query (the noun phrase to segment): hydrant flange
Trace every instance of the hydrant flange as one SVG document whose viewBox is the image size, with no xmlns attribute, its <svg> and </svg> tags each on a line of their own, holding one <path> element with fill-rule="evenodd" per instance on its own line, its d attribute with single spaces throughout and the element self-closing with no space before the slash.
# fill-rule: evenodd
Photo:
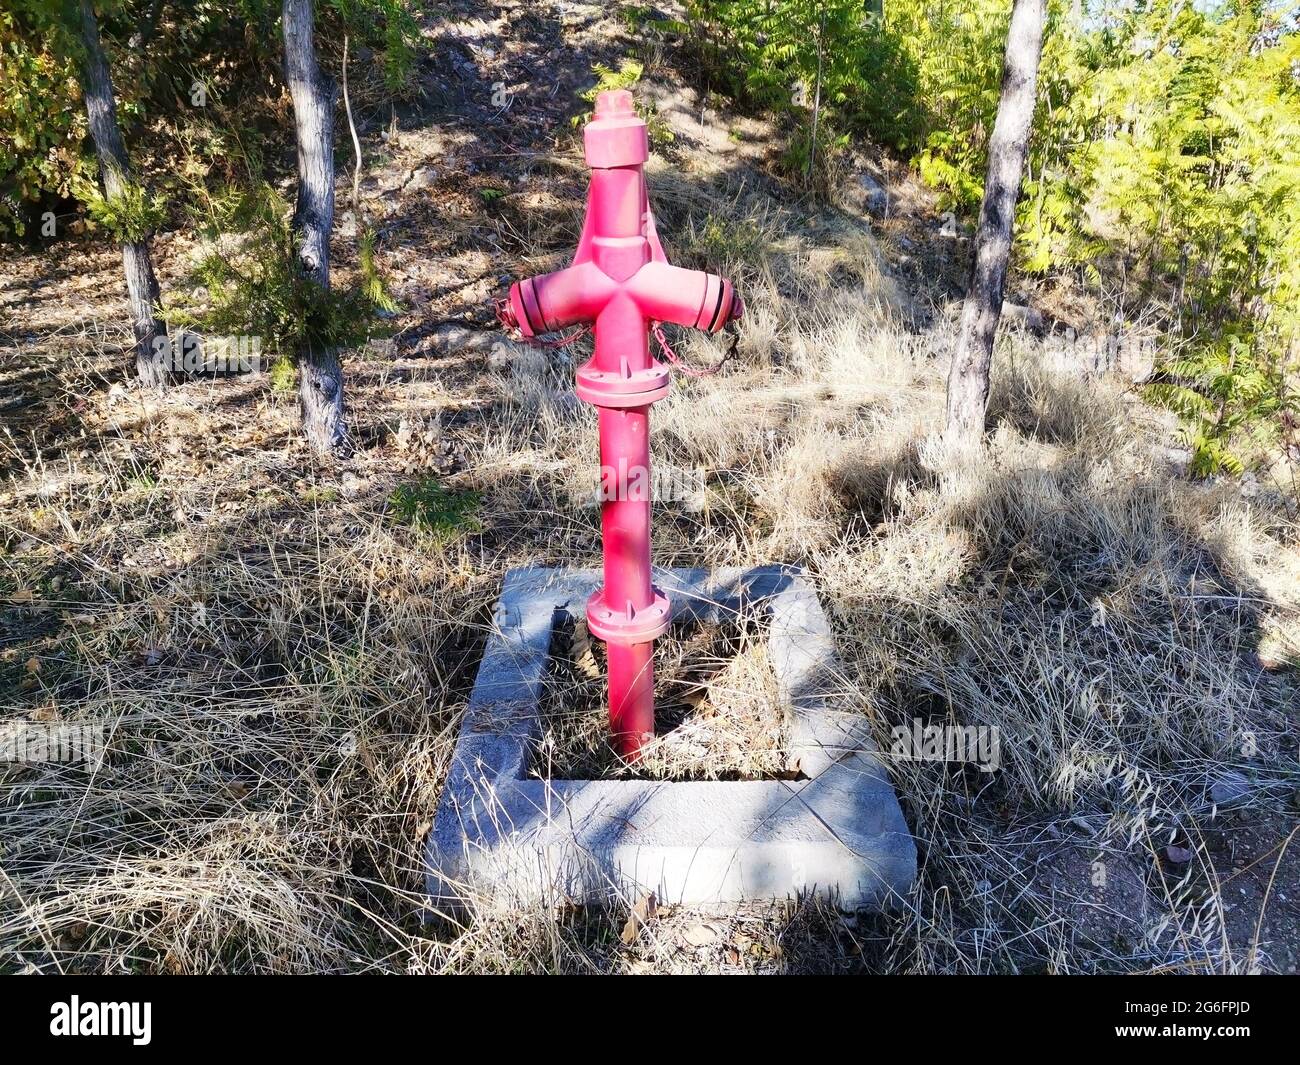
<svg viewBox="0 0 1300 1065">
<path fill-rule="evenodd" d="M 651 642 L 666 632 L 671 623 L 671 602 L 662 590 L 655 586 L 651 605 L 638 609 L 627 603 L 621 609 L 615 609 L 606 601 L 604 589 L 598 590 L 589 597 L 586 608 L 589 631 L 598 638 L 610 643 L 628 645 Z"/>
<path fill-rule="evenodd" d="M 576 394 L 582 400 L 597 406 L 621 408 L 647 406 L 665 397 L 671 389 L 671 376 L 668 367 L 656 362 L 647 369 L 622 373 L 598 370 L 592 359 L 576 370 Z"/>
</svg>

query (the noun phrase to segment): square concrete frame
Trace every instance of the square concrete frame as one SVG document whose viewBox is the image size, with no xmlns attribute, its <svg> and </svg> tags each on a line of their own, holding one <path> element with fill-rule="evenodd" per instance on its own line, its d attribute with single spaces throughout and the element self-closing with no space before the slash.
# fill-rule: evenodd
<svg viewBox="0 0 1300 1065">
<path fill-rule="evenodd" d="M 837 667 L 830 629 L 815 592 L 799 569 L 771 566 L 745 570 L 656 570 L 656 579 L 673 600 L 674 621 L 717 621 L 750 605 L 767 614 L 769 656 L 789 717 L 788 765 L 806 780 L 669 782 L 634 780 L 545 780 L 528 777 L 532 752 L 541 735 L 541 696 L 552 634 L 563 613 L 582 617 L 587 597 L 600 583 L 599 572 L 528 567 L 509 570 L 427 845 L 427 887 L 434 912 L 458 912 L 469 895 L 489 894 L 512 905 L 570 902 L 591 904 L 653 891 L 660 902 L 699 905 L 821 894 L 845 909 L 876 908 L 906 891 L 916 876 L 916 848 L 861 714 L 834 710 Z"/>
</svg>

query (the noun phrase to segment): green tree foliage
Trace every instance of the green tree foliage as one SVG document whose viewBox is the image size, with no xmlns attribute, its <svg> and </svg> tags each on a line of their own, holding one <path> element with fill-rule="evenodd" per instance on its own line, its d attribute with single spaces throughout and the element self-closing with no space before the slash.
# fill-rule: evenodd
<svg viewBox="0 0 1300 1065">
<path fill-rule="evenodd" d="M 1109 299 L 1119 317 L 1153 307 L 1163 316 L 1167 339 L 1149 394 L 1186 417 L 1197 472 L 1240 469 L 1244 457 L 1283 442 L 1299 414 L 1300 294 L 1300 22 L 1296 0 L 1133 0 L 1128 4 L 1051 0 L 1034 131 L 1017 219 L 1017 263 L 1028 274 L 1076 270 Z M 885 0 L 881 16 L 859 0 L 692 0 L 687 23 L 659 25 L 691 34 L 722 85 L 735 96 L 778 108 L 807 111 L 807 98 L 791 99 L 791 85 L 812 83 L 821 55 L 824 137 L 860 130 L 908 155 L 948 208 L 969 215 L 981 201 L 986 147 L 998 101 L 1003 46 L 1011 5 L 1004 0 Z"/>
<path fill-rule="evenodd" d="M 96 171 L 78 79 L 80 48 L 75 7 L 64 0 L 8 0 L 0 12 L 0 238 L 29 235 L 43 210 L 60 207 L 60 200 L 83 203 L 89 218 L 116 233 L 133 231 L 158 211 L 149 202 L 108 204 L 96 197 Z M 232 117 L 237 97 L 263 94 L 271 78 L 249 76 L 250 69 L 273 73 L 280 67 L 279 0 L 207 0 L 159 5 L 155 0 L 98 0 L 95 7 L 105 45 L 112 61 L 120 123 L 129 140 L 156 121 L 189 127 L 214 108 Z M 341 46 L 344 31 L 373 51 L 388 92 L 402 93 L 411 83 L 419 34 L 412 0 L 325 0 L 321 5 L 320 39 L 327 64 Z M 195 89 L 201 87 L 207 99 L 196 105 Z M 254 117 L 241 111 L 241 123 Z"/>
<path fill-rule="evenodd" d="M 374 48 L 382 59 L 386 87 L 390 92 L 401 93 L 409 85 L 416 58 L 416 47 L 420 36 L 410 0 L 328 0 L 328 5 L 339 17 L 347 31 Z"/>
<path fill-rule="evenodd" d="M 709 67 L 720 90 L 754 105 L 807 118 L 815 107 L 818 111 L 818 151 L 833 149 L 835 140 L 847 131 L 866 131 L 893 147 L 909 151 L 923 130 L 915 61 L 871 5 L 859 0 L 775 0 L 759 4 L 748 0 L 690 0 L 686 21 L 650 20 L 657 29 L 687 36 Z M 811 121 L 804 122 L 802 153 L 808 155 L 811 144 Z"/>
<path fill-rule="evenodd" d="M 1090 247 L 1101 241 L 1140 266 L 1137 298 L 1164 301 L 1173 339 L 1149 393 L 1187 418 L 1197 472 L 1240 469 L 1241 456 L 1277 440 L 1297 407 L 1300 269 L 1300 44 L 1293 13 L 1257 2 L 1210 9 L 1164 0 L 1148 9 L 1116 18 L 1094 37 L 1080 86 L 1058 118 L 1067 128 L 1056 130 L 1047 118 L 1041 165 L 1069 174 L 1076 199 L 1036 215 L 1029 203 L 1027 235 L 1043 249 L 1031 266 L 1041 268 L 1054 261 L 1094 261 Z"/>
<path fill-rule="evenodd" d="M 414 12 L 414 0 L 323 0 L 318 6 L 318 47 L 325 51 L 330 43 L 340 48 L 344 32 L 374 50 L 383 67 L 385 84 L 390 92 L 398 93 L 406 88 L 413 72 L 420 33 Z M 257 45 L 276 57 L 280 48 L 276 31 L 281 7 L 280 0 L 230 0 L 224 5 L 226 10 L 217 12 L 217 23 L 228 28 L 233 21 L 257 27 Z"/>
<path fill-rule="evenodd" d="M 72 197 L 74 182 L 94 182 L 95 163 L 82 148 L 88 130 L 78 74 L 80 47 L 70 10 L 56 0 L 16 0 L 0 13 L 0 235 L 25 236 L 40 211 L 54 199 Z"/>
</svg>

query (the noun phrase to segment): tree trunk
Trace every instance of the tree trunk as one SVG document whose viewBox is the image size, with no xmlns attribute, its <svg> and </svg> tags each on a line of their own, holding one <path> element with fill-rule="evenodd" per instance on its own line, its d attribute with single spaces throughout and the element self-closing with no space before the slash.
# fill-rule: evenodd
<svg viewBox="0 0 1300 1065">
<path fill-rule="evenodd" d="M 116 118 L 114 93 L 109 66 L 101 42 L 91 0 L 80 0 L 81 37 L 85 48 L 83 67 L 83 89 L 90 132 L 95 145 L 106 196 L 112 198 L 125 195 L 133 181 L 129 160 Z M 156 314 L 160 293 L 151 258 L 148 235 L 122 244 L 124 270 L 135 339 L 135 360 L 138 377 L 147 385 L 160 386 L 168 379 L 166 327 Z"/>
<path fill-rule="evenodd" d="M 313 0 L 282 0 L 282 14 L 286 79 L 292 98 L 297 139 L 298 187 L 293 222 L 299 264 L 305 276 L 325 290 L 329 289 L 329 241 L 334 215 L 333 86 L 319 72 L 313 38 Z M 310 345 L 298 355 L 300 404 L 305 433 L 312 447 L 319 453 L 346 453 L 349 443 L 344 417 L 342 370 L 337 350 Z"/>
<path fill-rule="evenodd" d="M 989 392 L 990 368 L 995 337 L 1002 306 L 1015 212 L 1035 105 L 1036 85 L 1043 33 L 1046 0 L 1015 0 L 1008 34 L 998 114 L 989 144 L 986 182 L 976 236 L 970 282 L 963 307 L 959 337 L 948 377 L 946 433 L 949 439 L 964 443 L 976 442 L 982 434 Z"/>
</svg>

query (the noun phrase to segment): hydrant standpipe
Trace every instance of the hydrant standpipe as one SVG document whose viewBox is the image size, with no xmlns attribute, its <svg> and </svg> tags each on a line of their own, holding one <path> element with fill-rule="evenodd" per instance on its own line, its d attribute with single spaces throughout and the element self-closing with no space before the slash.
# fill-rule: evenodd
<svg viewBox="0 0 1300 1065">
<path fill-rule="evenodd" d="M 743 313 L 731 283 L 718 275 L 676 267 L 667 263 L 650 210 L 643 168 L 649 156 L 646 123 L 635 113 L 631 92 L 618 90 L 598 94 L 594 116 L 584 131 L 585 158 L 592 173 L 586 215 L 574 260 L 564 269 L 515 283 L 501 309 L 502 322 L 528 338 L 581 323 L 594 325 L 594 355 L 576 371 L 576 394 L 598 409 L 601 469 L 611 472 L 615 490 L 602 492 L 603 587 L 590 596 L 586 611 L 590 632 L 607 643 L 610 720 L 617 747 L 624 759 L 635 760 L 654 733 L 653 641 L 669 627 L 672 607 L 666 595 L 652 584 L 650 564 L 650 494 L 649 415 L 651 405 L 669 392 L 670 370 L 650 355 L 649 332 L 659 321 L 716 332 Z"/>
</svg>

